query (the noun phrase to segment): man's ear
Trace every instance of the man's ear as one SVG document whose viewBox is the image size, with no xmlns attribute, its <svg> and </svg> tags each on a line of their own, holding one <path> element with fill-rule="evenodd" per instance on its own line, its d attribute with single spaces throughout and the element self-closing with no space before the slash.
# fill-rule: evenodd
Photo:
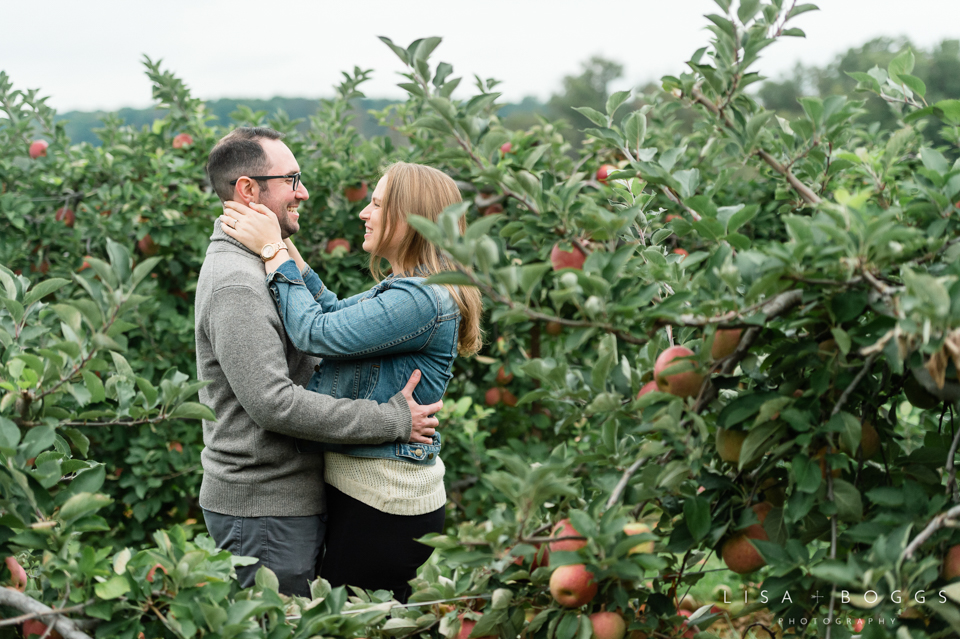
<svg viewBox="0 0 960 639">
<path fill-rule="evenodd" d="M 259 203 L 259 198 L 260 190 L 258 182 L 248 177 L 240 177 L 235 185 L 234 198 L 235 201 L 248 205 L 251 203 Z"/>
</svg>

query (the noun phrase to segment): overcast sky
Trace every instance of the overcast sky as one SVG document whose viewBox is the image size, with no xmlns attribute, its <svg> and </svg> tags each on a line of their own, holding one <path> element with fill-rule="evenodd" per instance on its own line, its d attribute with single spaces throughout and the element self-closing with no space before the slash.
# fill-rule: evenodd
<svg viewBox="0 0 960 639">
<path fill-rule="evenodd" d="M 198 98 L 327 97 L 343 71 L 357 66 L 374 69 L 373 80 L 363 87 L 368 97 L 396 97 L 404 94 L 396 85 L 403 65 L 376 36 L 383 35 L 404 46 L 419 37 L 444 37 L 433 58 L 451 63 L 467 85 L 473 74 L 500 79 L 505 100 L 517 101 L 528 94 L 544 99 L 560 88 L 562 76 L 578 72 L 580 63 L 595 53 L 620 62 L 626 66 L 622 89 L 683 71 L 683 63 L 709 39 L 704 14 L 719 10 L 712 0 L 645 0 L 594 2 L 579 0 L 488 0 L 473 2 L 442 0 L 281 0 L 166 0 L 162 3 L 125 0 L 40 0 L 17 2 L 3 2 L 4 33 L 0 38 L 0 67 L 19 89 L 39 88 L 58 111 L 142 107 L 151 104 L 150 86 L 140 61 L 142 54 L 164 59 L 164 66 L 182 77 Z M 788 38 L 768 49 L 758 69 L 768 77 L 778 77 L 799 62 L 824 65 L 839 53 L 879 35 L 907 36 L 924 48 L 945 38 L 960 38 L 960 0 L 820 0 L 821 11 L 804 14 L 792 23 L 806 31 L 807 39 Z"/>
</svg>

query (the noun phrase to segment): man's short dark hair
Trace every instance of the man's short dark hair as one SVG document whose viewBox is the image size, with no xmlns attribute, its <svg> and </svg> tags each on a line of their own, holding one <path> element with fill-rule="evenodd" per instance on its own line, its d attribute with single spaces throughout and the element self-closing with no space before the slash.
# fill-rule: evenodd
<svg viewBox="0 0 960 639">
<path fill-rule="evenodd" d="M 264 175 L 269 168 L 267 156 L 260 143 L 260 139 L 278 140 L 283 138 L 283 134 L 267 127 L 239 127 L 222 138 L 210 152 L 206 168 L 207 174 L 214 189 L 221 201 L 232 200 L 235 187 L 229 183 L 242 176 Z M 266 181 L 258 181 L 262 190 L 267 190 Z"/>
</svg>

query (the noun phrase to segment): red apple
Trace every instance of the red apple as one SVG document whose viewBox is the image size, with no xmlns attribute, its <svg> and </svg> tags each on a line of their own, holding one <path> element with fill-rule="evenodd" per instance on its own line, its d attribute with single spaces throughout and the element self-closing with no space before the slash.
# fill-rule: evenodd
<svg viewBox="0 0 960 639">
<path fill-rule="evenodd" d="M 722 545 L 721 558 L 730 570 L 739 574 L 746 574 L 751 573 L 766 565 L 765 561 L 749 540 L 745 533 L 740 533 L 730 538 Z"/>
<path fill-rule="evenodd" d="M 501 399 L 501 389 L 497 387 L 494 387 L 487 390 L 485 394 L 485 402 L 487 406 L 494 406 L 500 403 Z"/>
<path fill-rule="evenodd" d="M 183 453 L 183 448 L 182 444 L 178 441 L 173 441 L 168 443 L 168 450 L 175 451 L 179 453 Z"/>
<path fill-rule="evenodd" d="M 948 551 L 944 559 L 942 570 L 942 576 L 944 580 L 950 581 L 960 576 L 960 545 L 953 545 Z"/>
<path fill-rule="evenodd" d="M 153 240 L 151 236 L 147 233 L 142 239 L 137 242 L 137 248 L 144 256 L 149 257 L 154 255 L 158 252 L 159 248 Z"/>
<path fill-rule="evenodd" d="M 666 224 L 675 219 L 683 219 L 683 217 L 679 215 L 675 214 L 670 214 L 666 216 L 665 220 Z"/>
<path fill-rule="evenodd" d="M 494 203 L 489 206 L 484 208 L 479 211 L 485 216 L 503 213 L 504 207 L 499 203 Z"/>
<path fill-rule="evenodd" d="M 594 636 L 597 639 L 622 639 L 626 631 L 626 623 L 622 616 L 614 612 L 597 612 L 590 615 L 589 618 L 593 628 Z"/>
<path fill-rule="evenodd" d="M 550 542 L 549 547 L 550 552 L 563 551 L 575 551 L 586 546 L 587 540 L 565 539 L 558 541 Z M 552 530 L 550 537 L 561 537 L 582 536 L 573 526 L 568 518 L 559 521 Z"/>
<path fill-rule="evenodd" d="M 551 594 L 558 603 L 565 607 L 579 607 L 591 601 L 597 594 L 598 586 L 594 579 L 594 574 L 587 570 L 584 564 L 575 564 L 557 567 L 551 575 L 549 586 Z"/>
<path fill-rule="evenodd" d="M 566 268 L 573 268 L 581 271 L 586 258 L 582 251 L 576 246 L 572 246 L 570 251 L 561 249 L 558 242 L 552 249 L 550 255 L 550 260 L 554 270 L 557 271 Z"/>
<path fill-rule="evenodd" d="M 468 639 L 477 623 L 476 620 L 466 618 L 463 612 L 458 617 L 461 622 L 461 626 L 460 631 L 457 636 L 457 639 Z M 473 639 L 498 639 L 498 636 L 488 635 L 486 636 L 478 637 Z M 476 613 L 478 617 L 482 617 L 482 613 Z"/>
<path fill-rule="evenodd" d="M 350 245 L 349 241 L 343 238 L 336 238 L 328 241 L 325 251 L 327 254 L 331 254 L 339 247 L 345 248 L 345 252 L 348 253 L 350 252 Z"/>
<path fill-rule="evenodd" d="M 857 618 L 853 625 L 853 632 L 862 632 L 863 628 L 865 624 L 865 620 L 862 618 Z"/>
<path fill-rule="evenodd" d="M 552 336 L 558 336 L 562 333 L 563 329 L 563 325 L 561 323 L 554 321 L 548 321 L 545 325 L 545 332 Z"/>
<path fill-rule="evenodd" d="M 518 402 L 518 398 L 510 391 L 504 388 L 501 393 L 501 399 L 505 405 L 511 407 L 515 407 Z"/>
<path fill-rule="evenodd" d="M 191 135 L 187 133 L 180 133 L 173 138 L 172 145 L 174 149 L 179 149 L 183 147 L 192 145 L 194 141 Z"/>
<path fill-rule="evenodd" d="M 684 639 L 693 639 L 696 635 L 697 631 L 693 628 L 689 628 L 688 621 L 683 621 L 681 625 L 676 632 L 683 631 L 683 633 L 678 635 Z M 692 612 L 684 609 L 678 609 L 677 614 L 683 617 L 688 618 L 692 616 Z"/>
<path fill-rule="evenodd" d="M 514 378 L 514 373 L 508 373 L 502 365 L 498 370 L 496 377 L 496 383 L 500 385 L 506 385 L 510 383 Z"/>
<path fill-rule="evenodd" d="M 73 227 L 75 222 L 75 214 L 73 210 L 68 207 L 60 207 L 55 213 L 55 221 L 62 222 L 68 227 Z"/>
<path fill-rule="evenodd" d="M 90 256 L 84 256 L 82 264 L 76 271 L 81 272 L 89 268 L 91 268 L 91 266 L 89 262 Z"/>
<path fill-rule="evenodd" d="M 605 184 L 609 175 L 613 172 L 619 169 L 614 165 L 604 164 L 597 170 L 596 175 L 596 179 L 600 182 Z"/>
<path fill-rule="evenodd" d="M 500 148 L 501 153 L 505 155 L 511 153 L 512 150 L 512 146 L 511 142 L 505 142 L 507 143 L 502 144 Z"/>
<path fill-rule="evenodd" d="M 367 195 L 368 189 L 367 183 L 364 181 L 359 183 L 359 185 L 355 185 L 344 188 L 343 193 L 348 202 L 357 202 L 364 199 Z"/>
<path fill-rule="evenodd" d="M 660 390 L 681 397 L 689 397 L 698 395 L 705 376 L 694 370 L 668 375 L 661 375 L 662 372 L 673 364 L 676 359 L 693 356 L 694 354 L 691 350 L 680 346 L 673 346 L 663 351 L 656 360 L 654 368 L 654 377 Z"/>
<path fill-rule="evenodd" d="M 643 386 L 638 393 L 636 397 L 638 399 L 648 393 L 659 390 L 659 388 L 656 381 L 650 381 Z"/>
<path fill-rule="evenodd" d="M 676 248 L 671 252 L 673 253 L 682 256 L 682 258 L 689 256 L 689 252 L 682 248 Z"/>
<path fill-rule="evenodd" d="M 51 630 L 47 635 L 48 628 L 47 625 L 35 619 L 31 619 L 23 622 L 22 629 L 22 634 L 25 639 L 29 639 L 32 637 L 42 637 L 46 635 L 47 639 L 62 639 L 60 633 L 55 630 Z"/>
<path fill-rule="evenodd" d="M 36 140 L 30 144 L 28 153 L 32 159 L 36 159 L 47 154 L 48 143 L 44 140 Z"/>
<path fill-rule="evenodd" d="M 11 580 L 12 588 L 20 592 L 24 592 L 27 581 L 27 576 L 25 570 L 14 556 L 7 556 L 5 559 L 5 563 L 11 574 Z"/>
<path fill-rule="evenodd" d="M 728 356 L 734 352 L 740 341 L 743 329 L 720 329 L 716 331 L 711 349 L 711 356 L 716 360 L 722 359 Z"/>
<path fill-rule="evenodd" d="M 651 533 L 652 531 L 648 525 L 642 522 L 634 522 L 624 526 L 623 530 L 626 535 L 630 536 L 643 533 Z M 655 541 L 650 541 L 642 542 L 634 546 L 628 551 L 628 555 L 639 554 L 650 554 L 654 552 L 654 547 Z"/>
</svg>

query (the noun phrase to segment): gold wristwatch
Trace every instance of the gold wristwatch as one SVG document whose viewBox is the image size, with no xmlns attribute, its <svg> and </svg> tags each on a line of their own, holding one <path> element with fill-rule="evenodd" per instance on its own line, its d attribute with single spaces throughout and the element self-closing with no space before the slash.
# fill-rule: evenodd
<svg viewBox="0 0 960 639">
<path fill-rule="evenodd" d="M 283 241 L 281 241 L 274 244 L 267 244 L 262 247 L 260 254 L 262 261 L 266 262 L 273 258 L 281 250 L 288 250 Z"/>
</svg>

